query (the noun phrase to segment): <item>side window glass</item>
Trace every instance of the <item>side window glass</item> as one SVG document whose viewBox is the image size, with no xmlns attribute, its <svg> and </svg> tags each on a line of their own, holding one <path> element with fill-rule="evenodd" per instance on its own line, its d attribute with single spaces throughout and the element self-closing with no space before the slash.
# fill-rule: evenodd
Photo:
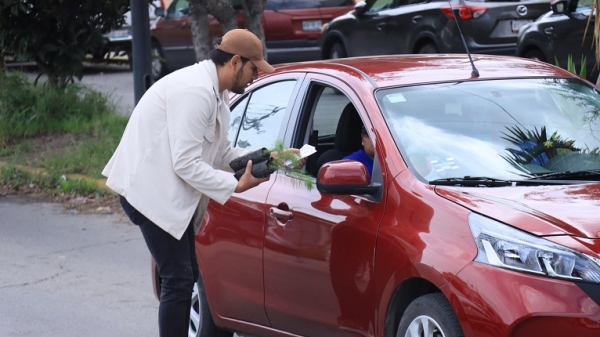
<svg viewBox="0 0 600 337">
<path fill-rule="evenodd" d="M 376 0 L 373 4 L 369 9 L 368 12 L 374 13 L 383 10 L 391 8 L 393 4 L 394 0 Z"/>
<path fill-rule="evenodd" d="M 274 147 L 277 141 L 287 106 L 293 91 L 296 84 L 295 80 L 274 83 L 256 90 L 252 93 L 243 117 L 238 137 L 235 146 L 250 149 L 257 149 L 263 147 L 270 149 Z"/>
<path fill-rule="evenodd" d="M 247 106 L 249 94 L 245 97 L 239 101 L 231 111 L 230 116 L 230 126 L 228 134 L 228 139 L 230 140 L 231 144 L 235 144 L 239 131 L 244 112 Z"/>
<path fill-rule="evenodd" d="M 294 9 L 318 8 L 319 8 L 320 4 L 319 0 L 267 0 L 265 6 L 265 10 L 273 10 Z"/>
<path fill-rule="evenodd" d="M 347 97 L 336 89 L 327 86 L 323 91 L 315 108 L 313 120 L 313 130 L 318 130 L 320 135 L 335 135 L 338 122 L 341 114 L 344 108 L 350 101 Z"/>
<path fill-rule="evenodd" d="M 168 11 L 168 16 L 174 18 L 185 16 L 189 14 L 189 7 L 188 0 L 176 0 L 169 6 Z"/>
</svg>

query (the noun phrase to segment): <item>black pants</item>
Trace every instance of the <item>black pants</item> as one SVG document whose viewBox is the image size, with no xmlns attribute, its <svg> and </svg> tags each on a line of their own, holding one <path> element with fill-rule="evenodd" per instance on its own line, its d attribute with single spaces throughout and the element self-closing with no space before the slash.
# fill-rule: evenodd
<svg viewBox="0 0 600 337">
<path fill-rule="evenodd" d="M 191 298 L 194 283 L 198 280 L 199 270 L 196 258 L 193 224 L 189 225 L 180 241 L 175 238 L 156 225 L 133 207 L 128 202 L 124 197 L 120 196 L 120 202 L 125 212 L 133 223 L 139 226 L 148 248 L 157 265 L 161 281 L 160 305 L 158 314 L 160 337 L 188 337 L 188 332 Z"/>
</svg>

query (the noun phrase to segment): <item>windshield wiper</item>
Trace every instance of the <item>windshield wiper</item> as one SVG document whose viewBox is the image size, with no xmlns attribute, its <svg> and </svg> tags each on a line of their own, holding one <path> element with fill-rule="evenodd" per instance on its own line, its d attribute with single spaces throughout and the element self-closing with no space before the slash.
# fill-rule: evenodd
<svg viewBox="0 0 600 337">
<path fill-rule="evenodd" d="M 516 186 L 517 181 L 511 181 L 488 177 L 466 176 L 461 178 L 459 177 L 444 178 L 433 180 L 428 183 L 432 185 L 455 186 L 464 186 L 473 187 L 477 186 L 494 187 L 512 186 Z"/>
<path fill-rule="evenodd" d="M 539 175 L 529 178 L 531 180 L 554 179 L 565 179 L 569 180 L 574 179 L 579 179 L 593 177 L 600 177 L 600 169 L 595 169 L 591 170 L 568 171 L 548 173 Z M 582 179 L 585 180 L 587 179 Z"/>
</svg>

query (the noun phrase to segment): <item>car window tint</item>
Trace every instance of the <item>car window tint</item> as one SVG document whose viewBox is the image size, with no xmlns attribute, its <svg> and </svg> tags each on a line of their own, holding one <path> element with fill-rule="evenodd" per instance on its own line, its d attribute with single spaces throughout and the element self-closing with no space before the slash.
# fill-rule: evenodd
<svg viewBox="0 0 600 337">
<path fill-rule="evenodd" d="M 579 0 L 577 4 L 576 9 L 575 11 L 579 13 L 587 13 L 591 10 L 593 3 L 594 0 Z"/>
<path fill-rule="evenodd" d="M 318 130 L 320 135 L 334 135 L 336 131 L 338 121 L 344 108 L 350 101 L 344 94 L 342 94 L 336 89 L 328 87 L 324 89 L 316 105 L 313 120 L 313 130 Z"/>
<path fill-rule="evenodd" d="M 274 10 L 293 9 L 316 8 L 320 7 L 320 0 L 267 0 L 265 7 L 265 10 Z"/>
<path fill-rule="evenodd" d="M 295 80 L 274 83 L 258 89 L 252 93 L 243 118 L 237 141 L 235 145 L 239 147 L 251 149 L 257 149 L 263 147 L 271 149 L 276 145 L 277 139 L 284 115 L 292 93 L 296 84 Z"/>
<path fill-rule="evenodd" d="M 391 8 L 393 4 L 394 0 L 376 0 L 373 4 L 369 9 L 368 12 L 377 12 L 386 9 Z"/>
<path fill-rule="evenodd" d="M 189 14 L 189 5 L 188 0 L 176 0 L 169 6 L 168 11 L 168 16 L 171 17 L 180 17 L 185 16 Z"/>
<path fill-rule="evenodd" d="M 247 96 L 242 99 L 238 101 L 231 111 L 230 118 L 230 126 L 228 134 L 228 138 L 232 144 L 235 144 L 243 116 L 243 114 L 247 106 L 249 96 Z"/>
</svg>

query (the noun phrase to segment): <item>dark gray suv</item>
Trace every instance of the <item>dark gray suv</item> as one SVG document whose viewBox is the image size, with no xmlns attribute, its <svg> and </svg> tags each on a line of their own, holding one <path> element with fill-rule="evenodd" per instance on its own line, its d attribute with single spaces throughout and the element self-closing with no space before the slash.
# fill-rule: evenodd
<svg viewBox="0 0 600 337">
<path fill-rule="evenodd" d="M 548 11 L 550 7 L 549 0 L 501 1 L 425 0 L 367 0 L 357 4 L 353 11 L 336 18 L 323 28 L 323 34 L 321 38 L 321 52 L 324 59 L 355 56 L 390 54 L 436 53 L 464 53 L 465 48 L 457 27 L 457 21 L 471 53 L 515 55 L 518 30 Z"/>
<path fill-rule="evenodd" d="M 561 0 L 553 4 L 552 10 L 542 16 L 532 24 L 528 25 L 521 30 L 518 37 L 517 55 L 522 57 L 535 59 L 554 64 L 558 61 L 559 66 L 566 69 L 569 54 L 572 58 L 578 74 L 581 68 L 582 55 L 586 58 L 587 69 L 586 78 L 595 82 L 598 77 L 598 68 L 594 67 L 596 60 L 593 44 L 593 35 L 595 16 L 591 16 L 593 0 Z M 588 29 L 588 18 L 590 20 Z"/>
</svg>

